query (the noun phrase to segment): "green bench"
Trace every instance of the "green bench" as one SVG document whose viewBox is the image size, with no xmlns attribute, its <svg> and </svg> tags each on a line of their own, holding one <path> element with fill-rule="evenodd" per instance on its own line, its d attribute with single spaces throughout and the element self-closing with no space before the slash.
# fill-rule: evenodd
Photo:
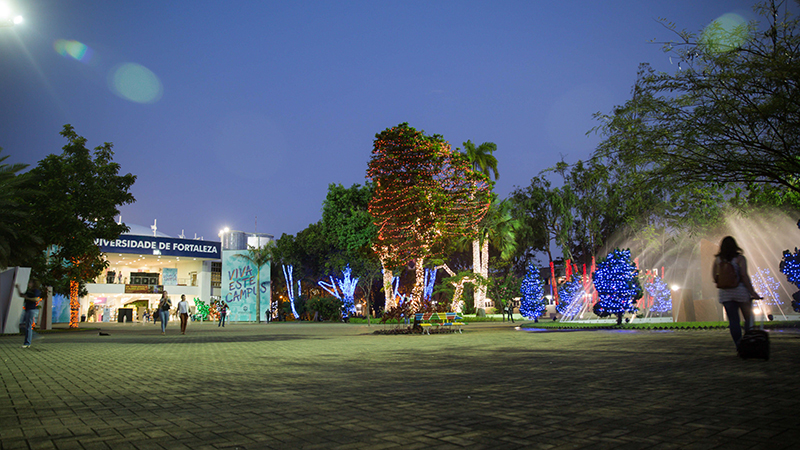
<svg viewBox="0 0 800 450">
<path fill-rule="evenodd" d="M 462 317 L 461 317 L 455 312 L 436 312 L 432 313 L 415 313 L 415 325 L 419 325 L 426 334 L 430 335 L 430 327 L 447 327 L 452 331 L 462 333 L 462 328 L 465 324 Z"/>
</svg>

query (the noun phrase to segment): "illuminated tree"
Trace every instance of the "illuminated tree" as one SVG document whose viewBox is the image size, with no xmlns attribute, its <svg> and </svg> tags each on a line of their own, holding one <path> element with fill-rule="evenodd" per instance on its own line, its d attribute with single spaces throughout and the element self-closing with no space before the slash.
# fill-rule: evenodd
<svg viewBox="0 0 800 450">
<path fill-rule="evenodd" d="M 544 282 L 540 275 L 539 268 L 532 264 L 528 268 L 526 275 L 522 282 L 520 291 L 522 295 L 519 309 L 521 315 L 529 319 L 538 320 L 546 310 L 546 301 L 544 297 Z"/>
<path fill-rule="evenodd" d="M 302 294 L 301 280 L 297 280 L 297 289 L 295 292 L 294 286 L 293 271 L 294 267 L 291 265 L 283 265 L 283 271 L 287 290 L 287 294 L 294 319 L 299 319 L 299 315 L 297 312 L 295 303 L 296 299 L 299 299 Z"/>
<path fill-rule="evenodd" d="M 597 268 L 593 275 L 593 282 L 598 295 L 598 301 L 594 307 L 594 313 L 600 317 L 605 317 L 616 314 L 618 325 L 622 320 L 622 315 L 626 312 L 632 312 L 636 310 L 636 301 L 642 297 L 643 293 L 638 277 L 638 272 L 630 257 L 630 250 L 615 249 L 597 264 Z"/>
<path fill-rule="evenodd" d="M 566 282 L 559 286 L 558 290 L 559 294 L 559 302 L 555 309 L 565 317 L 571 317 L 578 313 L 582 305 L 583 297 L 585 293 L 585 289 L 583 279 L 581 276 L 573 276 L 571 280 Z"/>
<path fill-rule="evenodd" d="M 796 247 L 794 253 L 786 249 L 783 253 L 783 258 L 780 264 L 780 270 L 786 277 L 789 282 L 800 288 L 800 252 Z M 795 312 L 800 312 L 800 291 L 793 294 L 792 306 Z M 798 222 L 798 227 L 800 227 L 800 222 Z"/>
<path fill-rule="evenodd" d="M 350 314 L 356 312 L 354 304 L 354 295 L 359 279 L 350 277 L 352 270 L 348 264 L 343 271 L 343 277 L 340 279 L 335 279 L 330 275 L 330 283 L 323 281 L 319 281 L 318 284 L 341 302 L 341 315 L 344 320 L 347 320 Z"/>
<path fill-rule="evenodd" d="M 645 284 L 645 289 L 650 297 L 651 297 L 653 302 L 650 308 L 650 312 L 668 312 L 672 310 L 671 291 L 669 287 L 661 277 L 656 277 L 652 281 Z"/>
<path fill-rule="evenodd" d="M 375 186 L 375 193 L 369 205 L 369 211 L 377 228 L 377 235 L 373 246 L 384 268 L 384 292 L 391 292 L 392 269 L 403 267 L 414 260 L 416 275 L 412 298 L 413 308 L 417 309 L 422 299 L 424 287 L 424 263 L 430 259 L 442 256 L 447 245 L 457 238 L 476 237 L 476 226 L 489 208 L 490 185 L 486 176 L 474 170 L 465 155 L 452 151 L 450 146 L 440 135 L 427 136 L 404 123 L 376 135 L 367 174 Z"/>
</svg>

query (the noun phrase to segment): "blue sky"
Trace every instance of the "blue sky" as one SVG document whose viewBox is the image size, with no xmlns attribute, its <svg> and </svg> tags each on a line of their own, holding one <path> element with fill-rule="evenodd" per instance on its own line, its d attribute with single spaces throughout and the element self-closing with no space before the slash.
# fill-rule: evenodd
<svg viewBox="0 0 800 450">
<path fill-rule="evenodd" d="M 599 137 L 585 134 L 595 125 L 591 114 L 608 111 L 628 98 L 640 62 L 649 62 L 659 70 L 676 71 L 658 45 L 651 42 L 675 37 L 656 21 L 662 16 L 686 30 L 697 31 L 727 12 L 754 20 L 751 1 L 723 0 L 623 1 L 284 1 L 187 2 L 141 1 L 6 1 L 25 18 L 23 25 L 0 29 L 0 146 L 10 162 L 35 164 L 49 153 L 59 153 L 65 142 L 58 133 L 67 122 L 94 147 L 107 141 L 114 143 L 115 161 L 139 178 L 132 190 L 138 202 L 121 208 L 123 221 L 148 226 L 157 218 L 159 232 L 216 240 L 219 228 L 255 231 L 273 234 L 294 234 L 320 219 L 328 183 L 363 183 L 375 133 L 403 122 L 432 134 L 441 134 L 456 148 L 465 141 L 497 143 L 500 176 L 496 189 L 502 198 L 563 157 L 568 163 L 588 157 Z"/>
</svg>

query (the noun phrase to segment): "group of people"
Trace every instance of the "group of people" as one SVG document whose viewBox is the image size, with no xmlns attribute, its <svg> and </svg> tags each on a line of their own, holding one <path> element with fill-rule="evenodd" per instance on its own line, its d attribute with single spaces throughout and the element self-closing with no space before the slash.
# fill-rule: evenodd
<svg viewBox="0 0 800 450">
<path fill-rule="evenodd" d="M 161 333 L 163 336 L 166 332 L 166 327 L 169 317 L 172 304 L 167 291 L 163 291 L 156 310 L 161 324 Z M 186 300 L 186 296 L 182 294 L 181 299 L 177 305 L 177 312 L 179 316 L 181 324 L 181 334 L 185 334 L 189 318 L 189 305 Z M 217 308 L 218 308 L 219 317 L 218 326 L 224 327 L 227 316 L 227 312 L 228 308 L 226 302 L 220 301 Z"/>
</svg>

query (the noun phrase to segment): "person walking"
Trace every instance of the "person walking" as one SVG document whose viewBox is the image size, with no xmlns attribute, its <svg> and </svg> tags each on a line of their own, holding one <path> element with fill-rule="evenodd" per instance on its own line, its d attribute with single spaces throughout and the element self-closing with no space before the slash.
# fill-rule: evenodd
<svg viewBox="0 0 800 450">
<path fill-rule="evenodd" d="M 727 236 L 721 241 L 720 250 L 714 261 L 712 276 L 718 288 L 718 300 L 723 306 L 728 317 L 730 333 L 738 351 L 739 344 L 742 337 L 742 331 L 740 323 L 740 310 L 746 331 L 754 326 L 752 307 L 752 299 L 762 299 L 753 288 L 747 269 L 747 261 L 735 240 L 732 236 Z"/>
<path fill-rule="evenodd" d="M 164 291 L 161 298 L 159 302 L 158 309 L 159 318 L 161 322 L 161 334 L 164 335 L 165 334 L 166 324 L 168 322 L 171 305 L 171 301 L 168 297 L 168 292 Z"/>
<path fill-rule="evenodd" d="M 181 334 L 185 334 L 186 329 L 188 321 L 188 309 L 189 307 L 184 294 L 182 294 L 181 299 L 177 306 L 178 312 L 180 317 L 181 325 Z"/>
<path fill-rule="evenodd" d="M 227 309 L 228 309 L 227 305 L 224 301 L 220 301 L 218 305 L 219 319 L 218 327 L 222 326 L 223 327 L 225 326 L 225 322 L 227 314 Z"/>
<path fill-rule="evenodd" d="M 28 283 L 27 290 L 23 293 L 20 288 L 19 283 L 15 285 L 18 293 L 24 300 L 24 310 L 22 324 L 22 328 L 24 339 L 22 348 L 30 348 L 33 337 L 34 337 L 33 326 L 38 310 L 38 301 L 42 294 L 37 281 L 31 278 Z"/>
</svg>

